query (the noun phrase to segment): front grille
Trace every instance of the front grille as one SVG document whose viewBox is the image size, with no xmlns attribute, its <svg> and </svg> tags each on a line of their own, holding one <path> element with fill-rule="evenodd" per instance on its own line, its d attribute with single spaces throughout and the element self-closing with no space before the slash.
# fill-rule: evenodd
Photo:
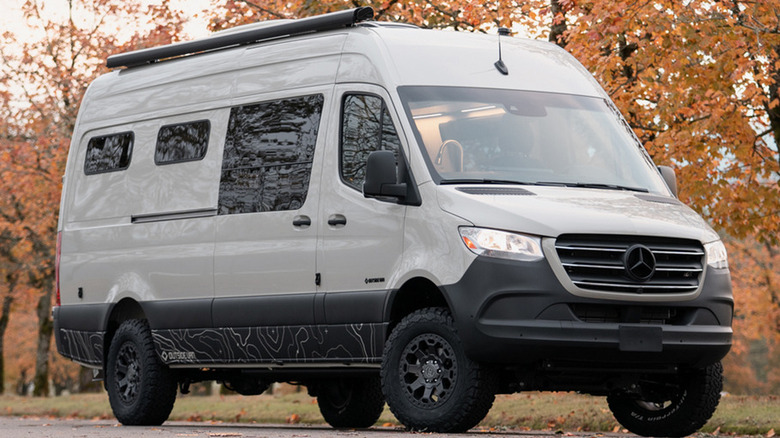
<svg viewBox="0 0 780 438">
<path fill-rule="evenodd" d="M 607 292 L 668 294 L 689 293 L 698 289 L 703 271 L 704 251 L 702 244 L 695 240 L 634 236 L 582 235 L 562 235 L 555 242 L 556 251 L 561 262 L 571 281 L 581 289 L 594 290 Z M 627 250 L 640 244 L 650 250 L 655 260 L 655 270 L 649 278 L 637 279 L 636 275 L 629 274 L 625 260 Z"/>
</svg>

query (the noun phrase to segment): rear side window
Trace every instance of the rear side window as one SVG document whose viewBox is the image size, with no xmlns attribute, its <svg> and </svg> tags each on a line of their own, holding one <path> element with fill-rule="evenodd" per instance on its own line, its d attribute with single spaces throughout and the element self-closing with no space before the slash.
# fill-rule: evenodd
<svg viewBox="0 0 780 438">
<path fill-rule="evenodd" d="M 365 177 L 365 168 L 368 156 L 372 152 L 380 150 L 389 150 L 394 152 L 397 158 L 400 145 L 400 141 L 385 103 L 380 97 L 374 95 L 352 94 L 344 97 L 341 136 L 340 172 L 342 180 L 349 186 L 362 191 L 362 187 Z"/>
<path fill-rule="evenodd" d="M 219 215 L 300 209 L 304 202 L 308 189 L 314 152 L 323 105 L 323 96 L 318 94 L 236 107 L 232 108 L 225 143 L 219 193 Z"/>
<path fill-rule="evenodd" d="M 87 147 L 84 170 L 87 175 L 123 170 L 129 166 L 131 160 L 134 137 L 132 132 L 120 133 L 90 138 Z"/>
<path fill-rule="evenodd" d="M 204 158 L 207 150 L 210 130 L 210 124 L 208 120 L 199 121 L 170 125 L 166 125 L 160 128 L 157 139 L 155 151 L 155 163 L 160 165 L 199 160 Z"/>
</svg>

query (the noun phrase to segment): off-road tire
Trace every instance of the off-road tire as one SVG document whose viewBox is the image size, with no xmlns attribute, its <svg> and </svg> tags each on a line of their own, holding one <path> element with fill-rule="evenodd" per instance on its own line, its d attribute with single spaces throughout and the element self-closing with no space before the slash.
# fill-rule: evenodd
<svg viewBox="0 0 780 438">
<path fill-rule="evenodd" d="M 489 411 L 495 398 L 496 376 L 493 371 L 469 359 L 466 355 L 449 312 L 441 308 L 426 308 L 414 312 L 403 318 L 393 330 L 385 346 L 381 371 L 382 390 L 392 412 L 399 421 L 410 430 L 445 433 L 454 432 L 464 432 L 478 424 Z"/>
<path fill-rule="evenodd" d="M 618 422 L 631 432 L 643 436 L 670 437 L 685 437 L 693 434 L 706 424 L 717 408 L 722 388 L 722 377 L 723 369 L 720 362 L 704 368 L 682 372 L 673 384 L 678 386 L 676 393 L 664 404 L 653 404 L 624 393 L 611 394 L 607 398 L 608 404 Z"/>
<path fill-rule="evenodd" d="M 105 379 L 111 407 L 117 419 L 124 425 L 159 425 L 166 421 L 173 407 L 176 398 L 177 384 L 175 376 L 167 366 L 161 362 L 156 353 L 150 328 L 146 320 L 127 320 L 120 325 L 113 337 L 109 350 Z"/>
<path fill-rule="evenodd" d="M 367 428 L 375 424 L 384 409 L 385 400 L 381 390 L 380 378 L 376 376 L 367 378 L 351 378 L 337 379 L 320 384 L 317 395 L 318 406 L 323 417 L 328 424 L 335 428 Z"/>
</svg>

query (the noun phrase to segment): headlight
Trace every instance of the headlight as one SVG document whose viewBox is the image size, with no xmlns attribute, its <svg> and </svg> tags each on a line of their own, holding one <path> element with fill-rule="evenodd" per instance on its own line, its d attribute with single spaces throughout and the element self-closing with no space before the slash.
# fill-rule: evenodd
<svg viewBox="0 0 780 438">
<path fill-rule="evenodd" d="M 541 240 L 539 237 L 513 233 L 496 230 L 470 227 L 460 227 L 459 232 L 466 247 L 476 254 L 492 257 L 525 261 L 533 261 L 545 258 L 541 249 Z"/>
<path fill-rule="evenodd" d="M 722 241 L 719 240 L 705 245 L 706 256 L 708 265 L 714 268 L 723 269 L 728 269 L 728 262 L 726 249 Z"/>
</svg>

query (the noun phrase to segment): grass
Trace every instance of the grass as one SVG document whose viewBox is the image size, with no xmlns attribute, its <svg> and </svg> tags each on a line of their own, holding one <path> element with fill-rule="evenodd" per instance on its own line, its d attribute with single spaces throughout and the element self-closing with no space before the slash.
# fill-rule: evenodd
<svg viewBox="0 0 780 438">
<path fill-rule="evenodd" d="M 491 411 L 478 428 L 485 430 L 518 430 L 609 432 L 624 431 L 611 415 L 604 398 L 568 393 L 521 393 L 510 395 L 499 395 Z M 180 396 L 169 419 L 191 421 L 324 424 L 315 400 L 302 392 L 283 395 L 266 395 L 247 397 L 236 395 Z M 756 435 L 773 436 L 776 431 L 780 432 L 780 396 L 757 397 L 737 396 L 725 396 L 711 421 L 701 430 L 705 434 Z M 0 414 L 11 416 L 20 416 L 107 419 L 113 418 L 106 393 L 74 395 L 50 398 L 37 398 L 8 395 L 0 396 Z M 398 426 L 397 422 L 386 407 L 377 425 Z"/>
</svg>

